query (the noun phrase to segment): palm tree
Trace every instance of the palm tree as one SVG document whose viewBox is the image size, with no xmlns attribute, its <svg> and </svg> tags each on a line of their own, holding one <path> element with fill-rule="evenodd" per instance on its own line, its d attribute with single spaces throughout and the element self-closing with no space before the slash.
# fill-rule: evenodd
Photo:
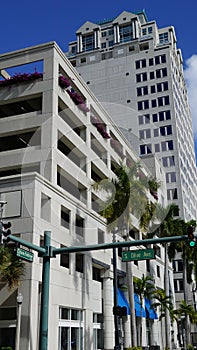
<svg viewBox="0 0 197 350">
<path fill-rule="evenodd" d="M 186 345 L 190 344 L 190 329 L 189 332 L 189 336 L 188 338 L 187 331 L 187 327 L 186 329 L 187 323 L 186 325 L 187 319 L 188 317 L 190 322 L 190 323 L 197 324 L 197 314 L 192 305 L 188 305 L 184 300 L 179 304 L 179 309 L 178 307 L 177 312 L 179 319 L 184 319 L 184 327 L 186 331 L 185 335 L 187 335 L 185 340 L 186 344 Z"/>
<path fill-rule="evenodd" d="M 158 222 L 157 224 L 153 224 L 150 235 L 149 236 L 157 235 L 159 237 L 164 237 L 182 235 L 186 235 L 188 226 L 192 226 L 195 227 L 196 225 L 195 221 L 186 222 L 178 217 L 179 213 L 179 209 L 177 205 L 173 204 L 163 208 L 158 205 L 155 209 L 155 218 L 157 218 Z M 165 275 L 164 282 L 166 294 L 169 295 L 169 282 L 168 271 L 169 259 L 171 262 L 173 258 L 174 259 L 177 249 L 181 249 L 182 251 L 183 263 L 184 299 L 186 303 L 188 299 L 187 283 L 191 283 L 192 279 L 192 274 L 193 268 L 197 270 L 197 257 L 196 259 L 197 248 L 191 250 L 184 242 L 180 242 L 173 242 L 169 244 L 164 244 L 165 254 Z M 166 309 L 165 325 L 166 333 L 166 347 L 171 347 L 170 332 L 169 311 L 170 310 Z M 189 320 L 187 316 L 186 321 L 186 339 L 189 338 Z"/>
<path fill-rule="evenodd" d="M 0 279 L 7 284 L 9 289 L 11 289 L 19 285 L 20 281 L 24 274 L 24 263 L 20 260 L 15 255 L 12 247 L 8 245 L 6 246 L 2 245 L 1 247 L 0 245 Z"/>
<path fill-rule="evenodd" d="M 155 289 L 153 283 L 153 278 L 150 276 L 144 276 L 144 273 L 142 277 L 142 278 L 133 277 L 134 283 L 134 290 L 135 292 L 139 297 L 141 309 L 142 311 L 143 306 L 144 298 L 150 299 L 154 293 L 155 291 Z M 141 314 L 140 323 L 140 347 L 142 347 L 142 316 Z"/>
<path fill-rule="evenodd" d="M 145 230 L 152 217 L 152 212 L 155 206 L 149 205 L 147 198 L 148 181 L 144 176 L 140 176 L 140 166 L 138 162 L 131 167 L 128 169 L 122 164 L 115 170 L 116 177 L 111 179 L 106 179 L 103 183 L 94 183 L 94 188 L 98 190 L 105 190 L 107 194 L 107 198 L 101 204 L 100 214 L 107 220 L 107 228 L 110 233 L 114 228 L 118 228 L 121 233 L 126 226 L 126 234 L 125 239 L 130 240 L 129 232 L 132 227 L 131 214 L 138 218 L 139 220 L 140 227 Z M 129 294 L 129 300 L 131 312 L 131 323 L 132 345 L 137 346 L 136 322 L 135 317 L 134 300 L 133 281 L 132 264 L 126 261 L 126 266 L 127 282 Z"/>
<path fill-rule="evenodd" d="M 169 311 L 173 308 L 170 296 L 166 295 L 165 290 L 161 289 L 157 289 L 154 293 L 154 297 L 153 295 L 155 301 L 152 304 L 153 307 L 157 309 L 158 307 L 159 311 L 159 320 L 161 323 L 161 334 L 162 348 L 164 344 L 163 337 L 163 331 L 162 333 L 163 327 L 163 323 L 162 321 L 163 319 L 166 315 L 166 310 L 170 310 Z"/>
</svg>

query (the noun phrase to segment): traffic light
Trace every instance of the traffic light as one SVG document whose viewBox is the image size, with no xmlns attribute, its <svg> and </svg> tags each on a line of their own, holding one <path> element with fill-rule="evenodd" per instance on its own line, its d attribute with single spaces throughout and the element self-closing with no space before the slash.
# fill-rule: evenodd
<svg viewBox="0 0 197 350">
<path fill-rule="evenodd" d="M 113 308 L 113 314 L 119 316 L 123 317 L 121 316 L 126 316 L 127 314 L 127 308 L 125 306 L 121 307 L 122 306 L 118 306 L 115 308 Z"/>
<path fill-rule="evenodd" d="M 196 243 L 194 233 L 194 227 L 190 225 L 189 227 L 188 225 L 187 232 L 187 233 L 189 244 L 190 247 L 194 247 Z"/>
<path fill-rule="evenodd" d="M 0 241 L 1 241 L 0 243 L 3 244 L 4 242 L 8 240 L 8 238 L 11 233 L 10 226 L 11 228 L 11 222 L 3 223 L 1 220 L 0 225 Z"/>
</svg>

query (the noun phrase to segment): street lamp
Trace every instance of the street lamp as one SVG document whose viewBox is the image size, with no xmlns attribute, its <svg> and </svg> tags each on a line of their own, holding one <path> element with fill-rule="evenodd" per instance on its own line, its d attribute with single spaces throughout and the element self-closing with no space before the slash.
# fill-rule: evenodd
<svg viewBox="0 0 197 350">
<path fill-rule="evenodd" d="M 17 307 L 18 305 L 17 312 L 17 322 L 16 331 L 15 346 L 15 350 L 20 350 L 20 336 L 21 320 L 21 313 L 23 298 L 23 296 L 20 292 L 17 296 Z"/>
<path fill-rule="evenodd" d="M 119 340 L 119 329 L 118 325 L 119 321 L 117 313 L 118 300 L 117 293 L 117 287 L 118 289 L 117 280 L 117 264 L 116 249 L 117 248 L 113 247 L 113 269 L 114 277 L 113 281 L 114 297 L 114 306 L 113 311 L 114 317 L 115 335 L 115 343 L 114 350 L 121 350 L 121 346 Z M 116 236 L 115 238 L 116 232 L 115 228 L 113 231 L 113 242 L 117 241 L 116 240 Z"/>
</svg>

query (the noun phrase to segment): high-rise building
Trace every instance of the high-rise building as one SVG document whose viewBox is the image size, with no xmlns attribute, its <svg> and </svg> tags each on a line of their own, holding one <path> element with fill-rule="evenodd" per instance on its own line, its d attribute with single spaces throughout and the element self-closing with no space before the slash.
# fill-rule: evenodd
<svg viewBox="0 0 197 350">
<path fill-rule="evenodd" d="M 178 204 L 180 216 L 187 221 L 197 218 L 196 166 L 195 159 L 192 123 L 186 85 L 184 78 L 183 65 L 181 50 L 177 48 L 177 42 L 174 27 L 158 28 L 156 21 L 149 21 L 144 11 L 136 13 L 124 11 L 116 17 L 96 23 L 88 21 L 81 26 L 76 32 L 77 40 L 69 44 L 69 50 L 67 56 L 100 101 L 110 113 L 114 121 L 121 129 L 142 158 L 148 154 L 154 154 L 160 161 L 165 169 L 168 201 Z"/>
</svg>

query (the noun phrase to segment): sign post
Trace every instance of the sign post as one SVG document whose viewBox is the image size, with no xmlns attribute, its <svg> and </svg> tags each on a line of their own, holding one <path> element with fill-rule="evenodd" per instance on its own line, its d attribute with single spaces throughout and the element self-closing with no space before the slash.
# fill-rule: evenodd
<svg viewBox="0 0 197 350">
<path fill-rule="evenodd" d="M 99 244 L 83 246 L 74 246 L 63 248 L 56 248 L 51 245 L 51 240 L 50 231 L 44 231 L 44 246 L 42 247 L 38 246 L 34 244 L 19 238 L 11 234 L 9 236 L 9 240 L 20 244 L 25 247 L 29 248 L 39 253 L 39 256 L 43 258 L 42 283 L 41 315 L 40 328 L 40 335 L 39 350 L 48 350 L 48 316 L 49 294 L 50 270 L 50 259 L 55 258 L 58 254 L 88 251 L 107 249 L 111 249 L 121 247 L 125 247 L 147 245 L 157 243 L 179 242 L 188 240 L 188 235 L 148 239 L 108 243 Z M 18 254 L 22 254 L 24 259 L 24 252 Z M 136 251 L 129 251 L 134 253 Z M 145 251 L 148 252 L 148 249 Z"/>
<path fill-rule="evenodd" d="M 122 252 L 122 260 L 123 262 L 130 261 L 142 260 L 155 259 L 155 253 L 154 249 L 143 249 L 141 250 L 134 250 L 126 251 Z"/>
</svg>

